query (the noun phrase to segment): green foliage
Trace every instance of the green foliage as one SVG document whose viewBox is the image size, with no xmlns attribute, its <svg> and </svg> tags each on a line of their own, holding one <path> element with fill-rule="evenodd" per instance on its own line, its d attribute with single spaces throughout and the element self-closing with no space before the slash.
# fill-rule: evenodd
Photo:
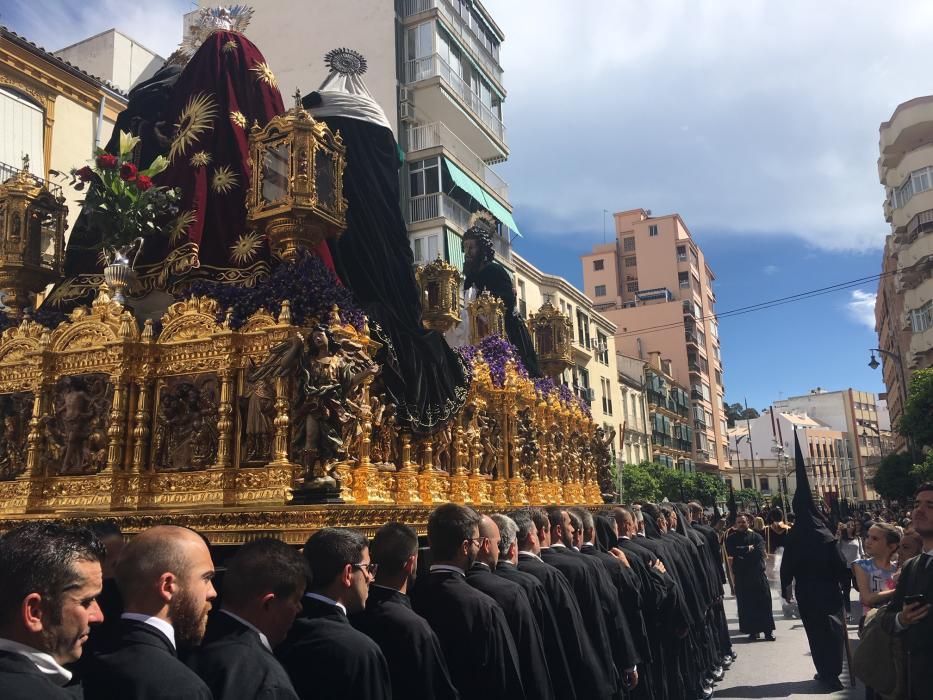
<svg viewBox="0 0 933 700">
<path fill-rule="evenodd" d="M 622 498 L 624 502 L 631 503 L 637 501 L 655 501 L 659 499 L 660 489 L 659 483 L 649 468 L 649 462 L 636 465 L 626 465 L 622 468 L 620 481 L 622 490 Z"/>
<path fill-rule="evenodd" d="M 724 482 L 713 474 L 698 472 L 691 475 L 693 483 L 692 486 L 693 495 L 691 500 L 696 500 L 705 506 L 713 506 L 717 503 L 723 502 L 727 496 L 728 490 Z"/>
<path fill-rule="evenodd" d="M 742 420 L 758 418 L 760 415 L 756 409 L 752 408 L 746 409 L 742 404 L 736 403 L 724 405 L 728 427 L 734 427 L 737 422 Z"/>
<path fill-rule="evenodd" d="M 918 449 L 926 446 L 933 447 L 933 368 L 916 370 L 911 378 L 906 408 L 899 422 L 898 431 L 902 434 L 912 439 Z"/>
<path fill-rule="evenodd" d="M 737 503 L 747 507 L 753 505 L 759 506 L 765 502 L 764 496 L 759 490 L 750 488 L 743 488 L 735 491 L 735 498 Z"/>
<path fill-rule="evenodd" d="M 914 461 L 910 455 L 906 453 L 890 454 L 882 459 L 871 482 L 873 487 L 884 499 L 908 502 L 912 496 L 919 482 L 913 474 L 914 466 Z"/>
<path fill-rule="evenodd" d="M 652 462 L 644 462 L 638 465 L 626 465 L 622 470 L 622 491 L 623 501 L 630 503 L 636 501 L 658 501 L 665 498 L 675 502 L 697 500 L 705 506 L 711 506 L 725 498 L 726 488 L 722 481 L 712 474 L 702 473 L 687 473 Z"/>
<path fill-rule="evenodd" d="M 926 458 L 924 462 L 919 464 L 914 464 L 910 473 L 917 487 L 922 483 L 933 481 L 933 450 L 926 454 Z"/>
</svg>

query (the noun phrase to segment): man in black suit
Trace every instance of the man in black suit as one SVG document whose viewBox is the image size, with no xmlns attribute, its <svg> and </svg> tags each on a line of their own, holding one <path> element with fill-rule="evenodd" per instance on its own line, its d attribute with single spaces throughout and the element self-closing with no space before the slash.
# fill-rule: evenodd
<svg viewBox="0 0 933 700">
<path fill-rule="evenodd" d="M 228 563 L 223 586 L 223 602 L 220 611 L 210 617 L 202 645 L 187 662 L 207 684 L 216 700 L 299 700 L 285 670 L 273 655 L 272 649 L 284 640 L 301 606 L 301 602 L 307 583 L 307 565 L 301 554 L 294 548 L 277 539 L 261 538 L 244 544 Z"/>
<path fill-rule="evenodd" d="M 428 532 L 432 562 L 428 575 L 419 578 L 412 595 L 413 609 L 427 620 L 439 638 L 450 668 L 453 681 L 464 700 L 517 700 L 526 697 L 520 674 L 516 648 L 502 609 L 494 600 L 468 585 L 464 577 L 483 543 L 479 530 L 480 517 L 473 510 L 457 504 L 446 504 L 437 508 L 428 519 Z"/>
<path fill-rule="evenodd" d="M 392 681 L 393 697 L 409 700 L 455 700 L 460 697 L 453 684 L 439 640 L 427 621 L 414 612 L 407 594 L 417 575 L 418 561 L 418 536 L 412 528 L 402 523 L 391 522 L 379 529 L 372 540 L 371 553 L 372 560 L 378 567 L 374 583 L 370 586 L 365 611 L 350 618 L 353 625 L 376 641 L 386 658 Z"/>
<path fill-rule="evenodd" d="M 371 562 L 367 538 L 355 530 L 325 528 L 313 534 L 305 544 L 303 553 L 311 569 L 311 582 L 302 602 L 303 608 L 286 639 L 277 651 L 277 656 L 287 671 L 300 698 L 319 700 L 342 700 L 346 698 L 388 699 L 392 697 L 389 670 L 385 657 L 375 642 L 350 624 L 347 615 L 361 612 L 366 604 L 369 588 L 378 567 Z"/>
<path fill-rule="evenodd" d="M 102 700 L 131 698 L 135 700 L 210 699 L 212 694 L 203 681 L 178 658 L 178 650 L 190 649 L 199 644 L 204 635 L 212 600 L 217 596 L 213 586 L 214 568 L 208 548 L 201 536 L 186 527 L 158 526 L 140 533 L 125 547 L 117 567 L 117 582 L 124 600 L 124 606 L 119 633 L 109 646 L 90 660 L 84 684 L 87 697 Z"/>
<path fill-rule="evenodd" d="M 79 659 L 91 625 L 101 622 L 103 617 L 95 599 L 102 589 L 101 563 L 105 557 L 105 549 L 89 530 L 50 523 L 34 522 L 17 527 L 0 537 L 0 678 L 0 695 L 6 700 L 38 700 L 80 697 L 80 687 L 64 688 L 72 679 L 72 674 L 62 666 Z"/>
</svg>

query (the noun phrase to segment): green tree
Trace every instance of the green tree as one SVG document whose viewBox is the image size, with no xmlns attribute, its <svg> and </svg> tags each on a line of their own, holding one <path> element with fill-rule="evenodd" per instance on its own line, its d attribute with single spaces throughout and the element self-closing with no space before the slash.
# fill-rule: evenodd
<svg viewBox="0 0 933 700">
<path fill-rule="evenodd" d="M 637 501 L 659 501 L 660 485 L 652 470 L 649 463 L 644 462 L 637 465 L 625 465 L 621 470 L 620 478 L 623 502 L 630 503 Z"/>
<path fill-rule="evenodd" d="M 736 423 L 743 420 L 757 418 L 761 416 L 755 408 L 745 408 L 743 404 L 738 403 L 724 404 L 724 409 L 726 416 L 728 427 L 735 427 Z"/>
<path fill-rule="evenodd" d="M 913 440 L 917 448 L 928 447 L 933 447 L 933 368 L 916 370 L 911 378 L 908 396 L 905 410 L 899 422 L 898 432 Z"/>
<path fill-rule="evenodd" d="M 717 503 L 724 501 L 728 491 L 726 486 L 721 479 L 712 474 L 701 472 L 697 472 L 690 475 L 691 487 L 691 500 L 696 500 L 705 506 L 713 506 Z"/>
<path fill-rule="evenodd" d="M 759 506 L 765 502 L 763 494 L 758 490 L 750 488 L 743 488 L 735 492 L 735 498 L 737 503 L 747 508 L 752 505 Z"/>
<path fill-rule="evenodd" d="M 883 499 L 896 500 L 902 503 L 908 502 L 912 496 L 919 482 L 912 473 L 914 466 L 914 461 L 910 454 L 904 453 L 888 454 L 882 459 L 871 482 L 873 487 Z"/>
</svg>

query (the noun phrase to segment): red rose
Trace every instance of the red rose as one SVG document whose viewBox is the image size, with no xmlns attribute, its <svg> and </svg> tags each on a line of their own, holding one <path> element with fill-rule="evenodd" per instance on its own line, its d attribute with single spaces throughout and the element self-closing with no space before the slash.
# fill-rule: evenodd
<svg viewBox="0 0 933 700">
<path fill-rule="evenodd" d="M 153 184 L 151 178 L 147 176 L 143 175 L 137 176 L 135 181 L 137 186 L 140 191 L 145 191 L 151 188 Z"/>
<path fill-rule="evenodd" d="M 136 180 L 138 171 L 137 166 L 132 163 L 124 163 L 120 169 L 120 175 L 123 180 L 130 182 Z"/>
<path fill-rule="evenodd" d="M 84 166 L 75 172 L 76 177 L 83 182 L 87 182 L 93 179 L 93 172 L 89 166 Z"/>
<path fill-rule="evenodd" d="M 117 167 L 118 161 L 117 157 L 107 153 L 97 156 L 96 161 L 97 166 L 102 169 L 113 169 Z"/>
</svg>

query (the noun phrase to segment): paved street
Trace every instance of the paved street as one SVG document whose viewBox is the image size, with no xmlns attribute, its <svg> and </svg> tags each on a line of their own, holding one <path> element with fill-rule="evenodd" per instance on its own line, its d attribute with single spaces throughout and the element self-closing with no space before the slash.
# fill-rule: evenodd
<svg viewBox="0 0 933 700">
<path fill-rule="evenodd" d="M 818 696 L 835 700 L 851 700 L 864 698 L 864 687 L 860 682 L 855 690 L 851 688 L 846 666 L 840 679 L 846 687 L 842 692 L 826 693 L 821 685 L 813 679 L 814 672 L 804 629 L 799 619 L 788 620 L 783 617 L 778 594 L 772 589 L 772 597 L 776 629 L 776 642 L 749 642 L 746 635 L 739 633 L 736 603 L 734 597 L 727 597 L 725 604 L 734 646 L 738 658 L 721 683 L 716 686 L 714 698 L 753 699 L 802 699 Z M 857 643 L 855 627 L 850 625 L 849 632 L 853 645 Z M 853 612 L 857 614 L 859 605 L 854 601 Z"/>
</svg>

